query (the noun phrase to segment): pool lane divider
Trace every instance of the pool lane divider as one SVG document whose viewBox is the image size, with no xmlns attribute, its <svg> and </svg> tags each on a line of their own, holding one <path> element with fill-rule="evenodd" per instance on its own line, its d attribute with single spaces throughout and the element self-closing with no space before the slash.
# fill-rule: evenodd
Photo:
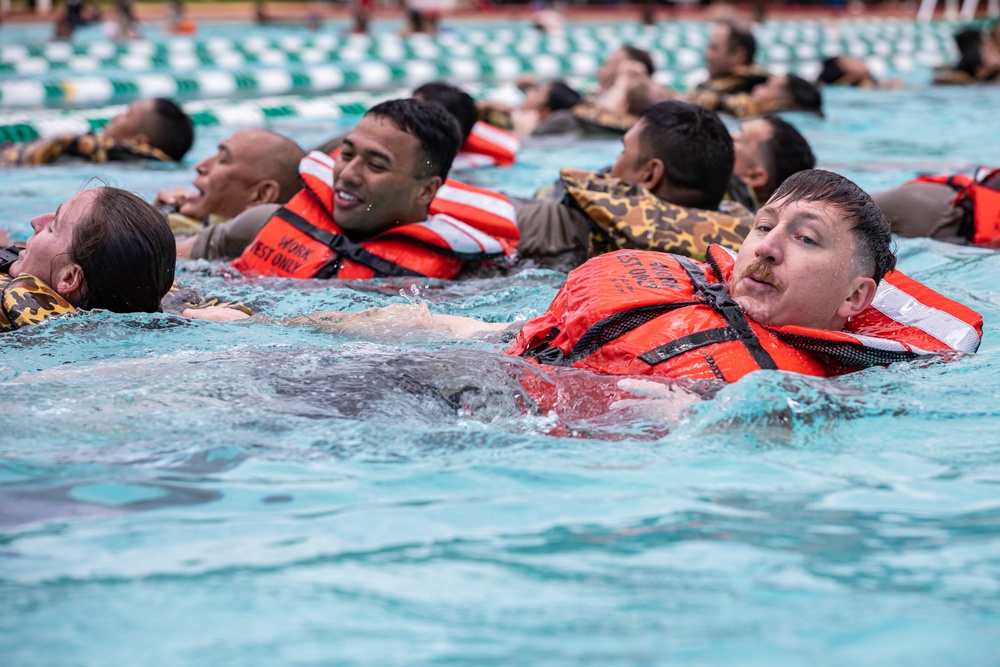
<svg viewBox="0 0 1000 667">
<path fill-rule="evenodd" d="M 435 79 L 445 79 L 460 85 L 482 82 L 508 82 L 529 71 L 543 78 L 568 77 L 591 77 L 597 72 L 598 60 L 592 54 L 575 54 L 564 57 L 541 54 L 530 58 L 507 56 L 486 60 L 413 61 L 392 63 L 374 61 L 282 69 L 262 69 L 234 72 L 217 69 L 199 70 L 188 73 L 148 73 L 129 77 L 120 74 L 67 77 L 55 82 L 45 82 L 34 79 L 0 80 L 0 108 L 79 107 L 128 102 L 153 97 L 168 97 L 183 101 L 198 99 L 243 98 L 292 94 L 317 94 L 353 90 L 371 90 L 418 85 Z"/>
<path fill-rule="evenodd" d="M 602 58 L 623 43 L 621 39 L 602 42 L 591 40 L 565 40 L 471 43 L 456 41 L 394 41 L 356 44 L 348 41 L 336 46 L 336 37 L 325 43 L 296 48 L 296 41 L 266 40 L 251 37 L 242 42 L 216 38 L 203 42 L 184 41 L 162 43 L 146 42 L 127 51 L 116 51 L 116 45 L 103 42 L 77 47 L 62 43 L 46 46 L 45 50 L 19 45 L 0 46 L 0 78 L 75 73 L 90 73 L 113 69 L 127 72 L 184 71 L 206 68 L 235 69 L 251 67 L 280 67 L 373 61 L 390 62 L 468 58 L 487 60 L 500 56 L 531 57 L 543 54 L 559 56 L 586 53 Z M 779 33 L 770 40 L 761 40 L 759 64 L 842 54 L 858 57 L 928 54 L 943 56 L 954 51 L 951 36 L 934 39 L 899 36 L 865 40 L 853 35 L 818 34 L 811 40 L 792 39 Z M 668 33 L 634 40 L 635 45 L 653 52 L 659 68 L 681 68 L 703 65 L 704 38 Z"/>
<path fill-rule="evenodd" d="M 183 105 L 196 127 L 227 126 L 245 127 L 262 126 L 279 119 L 306 118 L 330 120 L 346 116 L 359 116 L 381 101 L 410 96 L 412 88 L 378 91 L 357 91 L 306 98 L 298 96 L 280 96 L 238 101 L 193 101 Z M 81 134 L 102 129 L 113 117 L 125 109 L 123 104 L 72 111 L 56 110 L 8 113 L 0 127 L 0 141 L 24 142 L 39 138 L 50 138 L 65 134 Z M 478 98 L 488 95 L 496 86 L 474 85 L 467 88 L 469 93 Z"/>
<path fill-rule="evenodd" d="M 370 61 L 279 68 L 262 68 L 231 71 L 220 69 L 198 69 L 187 72 L 153 72 L 130 75 L 121 72 L 105 75 L 78 75 L 47 81 L 38 77 L 0 80 L 0 109 L 88 107 L 119 103 L 154 97 L 166 97 L 184 101 L 200 99 L 245 98 L 279 95 L 312 95 L 354 90 L 374 90 L 405 86 L 416 86 L 431 80 L 444 79 L 459 85 L 512 82 L 523 74 L 531 73 L 542 79 L 595 76 L 602 57 L 589 52 L 566 55 L 500 56 L 490 59 L 471 59 L 417 60 L 392 62 Z M 778 72 L 800 70 L 813 77 L 825 52 L 811 47 L 801 47 L 794 51 L 771 45 L 762 63 Z M 670 67 L 659 67 L 656 78 L 661 84 L 687 88 L 691 77 L 702 76 L 703 56 L 693 51 L 670 52 Z M 880 71 L 907 71 L 917 65 L 932 66 L 940 64 L 946 56 L 929 52 L 864 57 L 860 52 L 852 54 L 878 63 Z M 662 52 L 656 52 L 661 62 L 664 58 Z"/>
<path fill-rule="evenodd" d="M 437 36 L 415 35 L 405 39 L 397 35 L 287 35 L 276 37 L 250 35 L 242 39 L 174 37 L 124 42 L 97 41 L 86 44 L 55 42 L 33 45 L 16 44 L 0 45 L 0 72 L 23 68 L 26 75 L 47 72 L 46 65 L 93 71 L 95 66 L 113 66 L 135 70 L 141 67 L 214 66 L 226 67 L 232 57 L 251 58 L 245 62 L 285 64 L 280 54 L 307 63 L 334 60 L 379 60 L 432 59 L 447 56 L 462 56 L 551 53 L 598 52 L 627 41 L 643 48 L 677 49 L 686 47 L 704 49 L 711 26 L 710 22 L 679 21 L 646 28 L 629 24 L 610 26 L 572 26 L 562 35 L 547 35 L 530 30 L 503 28 L 493 30 L 481 29 L 443 33 Z M 856 22 L 844 21 L 771 21 L 755 30 L 761 46 L 773 44 L 792 47 L 822 44 L 841 51 L 853 44 L 870 48 L 870 56 L 911 43 L 919 43 L 921 49 L 951 45 L 956 24 L 940 22 L 928 24 L 897 20 Z"/>
</svg>

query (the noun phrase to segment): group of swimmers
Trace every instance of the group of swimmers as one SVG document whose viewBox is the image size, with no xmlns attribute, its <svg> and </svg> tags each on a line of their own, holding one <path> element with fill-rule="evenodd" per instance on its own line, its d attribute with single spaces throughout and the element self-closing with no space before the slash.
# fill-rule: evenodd
<svg viewBox="0 0 1000 667">
<path fill-rule="evenodd" d="M 418 88 L 412 97 L 377 104 L 347 133 L 308 153 L 286 137 L 261 129 L 245 129 L 220 142 L 217 153 L 197 163 L 194 189 L 163 190 L 152 205 L 113 187 L 83 190 L 54 212 L 31 220 L 35 232 L 22 249 L 10 248 L 0 263 L 0 330 L 10 330 L 77 309 L 103 308 L 117 312 L 155 312 L 173 283 L 175 256 L 227 260 L 245 276 L 364 279 L 391 276 L 453 280 L 530 262 L 572 272 L 547 312 L 521 327 L 508 352 L 548 366 L 577 366 L 612 374 L 681 376 L 733 381 L 758 368 L 776 368 L 826 376 L 924 353 L 978 348 L 982 322 L 976 313 L 894 272 L 890 222 L 870 196 L 842 176 L 818 169 L 807 141 L 788 123 L 770 114 L 746 122 L 732 137 L 712 107 L 676 97 L 648 104 L 625 129 L 616 163 L 599 173 L 567 168 L 533 200 L 518 200 L 448 178 L 461 152 L 477 152 L 498 163 L 510 157 L 510 136 L 478 120 L 474 100 L 454 87 L 439 83 Z M 746 42 L 732 38 L 739 26 L 728 22 L 716 25 L 709 46 L 710 78 L 694 95 L 748 95 L 761 86 L 795 87 L 792 78 L 768 76 L 746 61 Z M 165 153 L 157 127 L 177 119 L 158 101 L 138 102 L 107 126 L 111 141 Z M 610 83 L 587 101 L 600 107 L 621 75 L 632 76 L 643 59 L 624 47 L 602 67 Z M 413 316 L 412 325 L 466 335 L 498 328 L 461 318 Z M 247 317 L 245 309 L 197 303 L 183 314 L 199 319 L 232 320 Z M 989 207 L 989 180 L 967 184 L 973 206 Z M 305 319 L 318 327 L 340 326 L 352 316 L 324 313 Z M 991 233 L 973 214 L 969 242 Z M 391 317 L 401 327 L 411 318 L 397 309 L 365 318 Z M 18 163 L 37 150 L 14 149 Z"/>
</svg>

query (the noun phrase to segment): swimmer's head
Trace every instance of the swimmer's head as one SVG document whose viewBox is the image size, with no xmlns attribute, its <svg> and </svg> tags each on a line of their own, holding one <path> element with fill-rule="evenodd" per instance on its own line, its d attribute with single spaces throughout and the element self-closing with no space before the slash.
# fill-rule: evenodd
<svg viewBox="0 0 1000 667">
<path fill-rule="evenodd" d="M 173 160 L 180 161 L 193 144 L 194 137 L 193 124 L 190 118 L 176 103 L 164 98 L 156 98 L 133 102 L 124 113 L 116 115 L 105 127 L 103 131 L 104 135 L 113 139 L 147 144 L 162 151 Z"/>
</svg>

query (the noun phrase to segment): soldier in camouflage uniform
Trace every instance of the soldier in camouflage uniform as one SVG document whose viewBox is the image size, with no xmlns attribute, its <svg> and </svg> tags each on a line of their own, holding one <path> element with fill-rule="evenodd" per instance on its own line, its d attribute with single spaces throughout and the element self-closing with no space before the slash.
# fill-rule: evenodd
<svg viewBox="0 0 1000 667">
<path fill-rule="evenodd" d="M 625 248 L 681 253 L 701 260 L 709 243 L 719 243 L 737 251 L 752 222 L 754 215 L 741 204 L 721 201 L 731 178 L 735 152 L 730 134 L 714 112 L 683 101 L 669 101 L 651 106 L 623 138 L 623 150 L 609 173 L 593 173 L 564 168 L 558 190 L 563 193 L 560 201 L 534 201 L 521 204 L 517 210 L 521 236 L 518 247 L 519 256 L 549 267 L 567 271 L 604 252 Z"/>
</svg>

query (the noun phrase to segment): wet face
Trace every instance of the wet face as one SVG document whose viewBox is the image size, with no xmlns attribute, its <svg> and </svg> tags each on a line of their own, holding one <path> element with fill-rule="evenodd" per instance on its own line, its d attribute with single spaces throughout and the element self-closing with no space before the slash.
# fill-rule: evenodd
<svg viewBox="0 0 1000 667">
<path fill-rule="evenodd" d="M 844 73 L 842 80 L 843 84 L 854 85 L 873 79 L 869 69 L 861 59 L 842 56 L 837 61 Z"/>
<path fill-rule="evenodd" d="M 544 84 L 542 85 L 535 85 L 530 87 L 525 90 L 525 99 L 521 106 L 522 108 L 532 110 L 543 111 L 548 109 L 548 97 L 551 90 L 551 84 Z"/>
<path fill-rule="evenodd" d="M 744 181 L 754 187 L 766 185 L 768 177 L 761 153 L 761 145 L 772 139 L 774 132 L 771 123 L 764 119 L 756 119 L 742 123 L 740 127 L 732 136 L 734 145 L 735 157 L 733 172 Z"/>
<path fill-rule="evenodd" d="M 616 177 L 629 184 L 641 184 L 645 180 L 643 169 L 647 160 L 644 159 L 641 141 L 641 132 L 645 124 L 645 120 L 640 120 L 627 131 L 623 138 L 623 147 L 612 168 L 611 175 Z"/>
<path fill-rule="evenodd" d="M 267 159 L 268 147 L 273 146 L 274 134 L 261 130 L 251 129 L 238 132 L 220 143 L 216 154 L 202 160 L 195 167 L 198 174 L 192 183 L 200 194 L 187 200 L 180 208 L 181 214 L 201 220 L 211 215 L 232 218 L 256 203 L 256 186 L 261 180 L 258 176 L 258 165 Z"/>
<path fill-rule="evenodd" d="M 606 90 L 612 86 L 617 76 L 619 66 L 623 61 L 627 59 L 627 54 L 622 48 L 612 53 L 601 66 L 598 70 L 597 75 L 598 84 L 601 91 Z"/>
<path fill-rule="evenodd" d="M 858 304 L 868 294 L 860 295 L 856 292 L 866 280 L 874 291 L 874 280 L 859 275 L 853 264 L 855 240 L 844 213 L 827 202 L 798 201 L 786 204 L 771 201 L 758 212 L 754 226 L 741 248 L 736 261 L 729 288 L 730 294 L 742 307 L 749 318 L 767 326 L 796 325 L 839 330 L 847 319 L 868 304 Z"/>
<path fill-rule="evenodd" d="M 103 133 L 107 137 L 121 141 L 135 141 L 148 144 L 149 138 L 145 130 L 145 124 L 154 113 L 154 100 L 150 99 L 133 102 L 124 113 L 118 114 L 105 126 Z"/>
<path fill-rule="evenodd" d="M 431 176 L 429 166 L 420 162 L 426 159 L 417 137 L 400 129 L 390 119 L 368 115 L 364 117 L 345 139 L 334 168 L 334 220 L 353 240 L 363 240 L 397 225 L 421 221 L 426 218 L 429 205 L 442 181 L 439 176 Z"/>
<path fill-rule="evenodd" d="M 34 233 L 28 240 L 25 248 L 9 269 L 11 275 L 22 273 L 28 273 L 35 276 L 58 291 L 60 276 L 67 267 L 73 264 L 69 255 L 75 227 L 86 219 L 97 190 L 86 190 L 79 193 L 61 205 L 55 213 L 47 213 L 30 220 Z"/>
<path fill-rule="evenodd" d="M 707 48 L 704 55 L 709 76 L 714 78 L 726 75 L 741 63 L 736 50 L 730 50 L 729 44 L 730 28 L 722 24 L 716 24 L 711 31 Z"/>
<path fill-rule="evenodd" d="M 758 113 L 768 113 L 786 108 L 790 105 L 790 101 L 787 89 L 788 79 L 787 75 L 769 77 L 764 83 L 756 85 L 751 91 L 750 96 L 757 106 Z"/>
</svg>

